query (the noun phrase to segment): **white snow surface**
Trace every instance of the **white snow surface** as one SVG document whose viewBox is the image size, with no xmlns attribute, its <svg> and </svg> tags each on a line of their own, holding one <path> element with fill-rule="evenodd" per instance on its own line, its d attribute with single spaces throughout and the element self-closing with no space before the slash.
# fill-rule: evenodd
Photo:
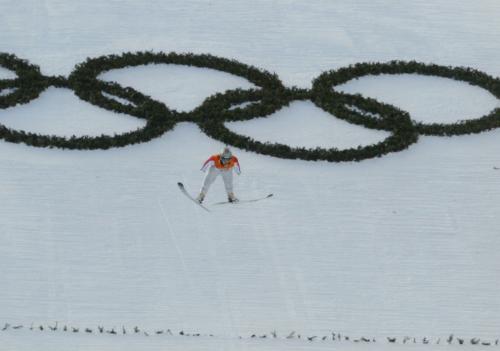
<svg viewBox="0 0 500 351">
<path fill-rule="evenodd" d="M 202 103 L 205 98 L 216 93 L 221 93 L 227 90 L 238 88 L 246 89 L 257 88 L 253 84 L 242 78 L 227 73 L 205 68 L 190 67 L 171 64 L 172 65 L 160 64 L 155 65 L 151 64 L 122 69 L 117 69 L 105 72 L 99 76 L 100 79 L 108 81 L 115 81 L 124 86 L 129 86 L 134 88 L 178 111 L 189 111 L 195 108 Z M 160 80 L 163 84 L 157 84 Z M 200 85 L 200 81 L 206 82 Z"/>
<path fill-rule="evenodd" d="M 151 142 L 103 151 L 75 151 L 32 147 L 0 141 L 0 350 L 315 350 L 468 349 L 471 337 L 494 343 L 500 336 L 500 300 L 497 295 L 500 278 L 500 180 L 500 130 L 458 137 L 424 137 L 404 151 L 360 162 L 335 163 L 280 159 L 233 148 L 244 173 L 235 179 L 236 194 L 244 200 L 274 192 L 272 200 L 233 206 L 210 206 L 226 198 L 219 178 L 205 199 L 212 212 L 206 213 L 184 197 L 175 186 L 179 180 L 194 194 L 202 183 L 201 162 L 220 150 L 223 144 L 204 135 L 196 125 L 185 122 Z M 0 3 L 0 50 L 38 64 L 45 75 L 67 75 L 88 57 L 142 50 L 206 53 L 235 59 L 278 74 L 285 85 L 310 88 L 312 80 L 324 71 L 356 63 L 400 59 L 476 68 L 496 77 L 500 77 L 500 3 L 496 1 L 417 0 L 409 2 L 387 0 L 331 1 L 109 1 L 15 0 Z M 361 93 L 407 110 L 415 120 L 432 123 L 479 117 L 500 106 L 499 100 L 481 88 L 443 78 L 405 75 L 366 77 L 343 84 L 341 90 Z M 0 123 L 11 128 L 59 136 L 114 134 L 141 128 L 143 121 L 131 116 L 112 113 L 83 101 L 69 90 L 50 88 L 29 104 L 0 110 Z M 379 142 L 388 134 L 347 124 L 305 101 L 298 101 L 266 118 L 227 124 L 233 131 L 261 140 L 285 143 L 294 146 L 347 148 Z M 171 65 L 149 65 L 106 72 L 101 78 L 130 86 L 181 111 L 190 111 L 215 92 L 252 86 L 247 80 L 211 70 Z M 468 346 L 448 345 L 444 340 L 451 334 L 465 338 Z M 115 328 L 119 335 L 96 334 L 97 327 Z M 332 331 L 350 337 L 350 341 L 331 341 Z M 10 71 L 0 68 L 0 79 L 16 78 Z M 376 343 L 355 343 L 361 337 L 378 339 Z M 62 331 L 63 325 L 80 328 L 78 333 Z M 402 343 L 405 336 L 415 337 L 418 343 Z M 169 328 L 176 336 L 154 333 Z M 389 344 L 385 337 L 398 337 L 398 344 Z M 202 336 L 178 336 L 179 331 Z M 58 331 L 47 329 L 58 321 Z M 424 336 L 433 342 L 422 346 Z M 134 325 L 142 331 L 134 335 Z"/>
<path fill-rule="evenodd" d="M 16 73 L 3 67 L 0 67 L 0 79 L 14 79 L 17 77 Z"/>
</svg>

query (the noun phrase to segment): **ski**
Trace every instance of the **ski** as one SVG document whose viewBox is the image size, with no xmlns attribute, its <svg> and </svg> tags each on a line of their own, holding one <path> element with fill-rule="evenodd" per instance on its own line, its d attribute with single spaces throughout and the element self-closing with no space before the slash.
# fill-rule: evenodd
<svg viewBox="0 0 500 351">
<path fill-rule="evenodd" d="M 241 200 L 234 202 L 225 201 L 214 203 L 211 205 L 216 205 L 231 204 L 235 204 L 246 203 L 255 202 L 267 199 L 273 197 L 273 194 L 271 193 L 264 197 L 257 198 L 253 199 L 245 200 Z"/>
<path fill-rule="evenodd" d="M 177 184 L 182 193 L 188 198 L 206 211 L 209 212 L 211 211 L 200 203 L 188 193 L 183 184 L 184 183 L 178 182 Z"/>
</svg>

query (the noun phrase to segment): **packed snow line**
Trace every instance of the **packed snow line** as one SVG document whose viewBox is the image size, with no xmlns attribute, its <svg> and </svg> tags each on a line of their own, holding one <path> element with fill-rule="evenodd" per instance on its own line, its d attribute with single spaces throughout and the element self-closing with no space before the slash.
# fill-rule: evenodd
<svg viewBox="0 0 500 351">
<path fill-rule="evenodd" d="M 124 105 L 128 105 L 133 107 L 137 107 L 137 105 L 136 104 L 132 102 L 114 95 L 108 93 L 104 91 L 102 91 L 102 95 L 107 98 L 110 99 L 114 100 Z"/>
<path fill-rule="evenodd" d="M 165 335 L 175 337 L 202 337 L 216 338 L 221 336 L 196 332 L 187 333 L 183 330 L 174 333 L 171 329 L 161 329 L 147 330 L 134 326 L 133 328 L 122 326 L 118 329 L 115 325 L 110 329 L 102 325 L 95 327 L 84 327 L 86 328 L 65 325 L 61 327 L 57 321 L 54 325 L 46 325 L 31 323 L 29 327 L 29 331 L 36 332 L 44 332 L 48 331 L 55 332 L 60 331 L 70 333 L 101 334 L 117 335 L 136 335 L 140 337 L 161 336 Z M 310 342 L 321 341 L 328 342 L 326 341 L 348 343 L 364 343 L 366 344 L 379 342 L 375 337 L 353 337 L 333 332 L 328 335 L 302 335 L 295 331 L 280 337 L 275 330 L 267 334 L 254 333 L 249 336 L 239 336 L 238 339 L 258 339 L 262 340 L 269 339 L 283 339 Z M 455 345 L 465 345 L 500 346 L 500 339 L 496 339 L 494 342 L 475 337 L 470 339 L 462 338 L 451 334 L 447 337 L 429 338 L 425 337 L 421 338 L 407 336 L 403 337 L 385 337 L 383 342 L 390 344 L 413 345 L 411 344 L 430 345 L 438 345 L 442 344 Z M 12 325 L 6 322 L 0 330 L 1 332 L 16 331 L 26 328 L 23 324 Z"/>
</svg>

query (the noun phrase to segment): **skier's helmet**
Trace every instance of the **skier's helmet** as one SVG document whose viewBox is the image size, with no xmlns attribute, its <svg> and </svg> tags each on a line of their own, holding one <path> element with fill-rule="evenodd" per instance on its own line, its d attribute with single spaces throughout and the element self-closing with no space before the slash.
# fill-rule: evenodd
<svg viewBox="0 0 500 351">
<path fill-rule="evenodd" d="M 232 156 L 232 154 L 229 148 L 225 146 L 220 155 L 222 162 L 229 162 L 231 160 Z"/>
</svg>

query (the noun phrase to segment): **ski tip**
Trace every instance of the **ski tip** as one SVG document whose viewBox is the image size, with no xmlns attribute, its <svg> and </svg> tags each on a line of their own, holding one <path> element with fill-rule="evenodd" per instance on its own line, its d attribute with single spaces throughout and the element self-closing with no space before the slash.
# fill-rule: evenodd
<svg viewBox="0 0 500 351">
<path fill-rule="evenodd" d="M 271 193 L 272 194 L 267 195 L 267 198 L 273 197 L 275 195 Z"/>
</svg>

